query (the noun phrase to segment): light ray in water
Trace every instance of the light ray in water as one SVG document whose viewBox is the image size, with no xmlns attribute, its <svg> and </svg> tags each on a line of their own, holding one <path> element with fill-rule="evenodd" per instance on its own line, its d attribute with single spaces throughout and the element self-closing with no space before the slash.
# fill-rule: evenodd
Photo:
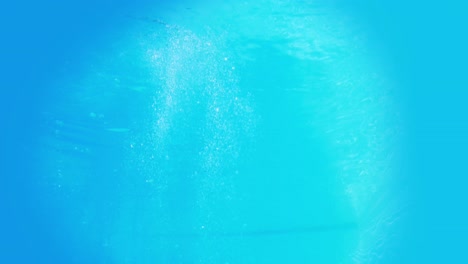
<svg viewBox="0 0 468 264">
<path fill-rule="evenodd" d="M 166 238 L 177 237 L 195 238 L 200 237 L 259 237 L 274 236 L 297 235 L 310 235 L 315 233 L 319 233 L 341 231 L 353 231 L 358 229 L 358 224 L 351 222 L 347 223 L 337 224 L 327 224 L 304 227 L 276 229 L 251 230 L 239 231 L 209 231 L 187 232 L 175 232 L 171 233 L 167 232 L 161 232 L 153 234 L 152 236 L 157 237 L 168 237 Z"/>
<path fill-rule="evenodd" d="M 123 133 L 128 132 L 131 130 L 127 128 L 107 128 L 106 130 L 110 132 Z"/>
</svg>

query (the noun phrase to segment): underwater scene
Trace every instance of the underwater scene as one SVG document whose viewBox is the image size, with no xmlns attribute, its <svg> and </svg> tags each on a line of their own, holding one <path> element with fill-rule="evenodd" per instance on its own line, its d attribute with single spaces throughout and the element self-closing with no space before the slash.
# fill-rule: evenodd
<svg viewBox="0 0 468 264">
<path fill-rule="evenodd" d="M 35 162 L 30 164 L 37 175 L 29 187 L 34 189 L 34 217 L 41 227 L 40 235 L 51 251 L 40 253 L 46 263 L 171 263 L 356 263 L 380 263 L 400 240 L 399 234 L 404 226 L 400 219 L 407 204 L 406 189 L 399 184 L 400 156 L 404 127 L 396 81 L 362 23 L 330 1 L 304 1 L 298 0 L 214 1 L 158 1 L 119 14 L 119 22 L 105 32 L 95 33 L 74 60 L 64 61 L 53 76 L 47 76 L 41 104 L 37 112 L 36 142 L 33 149 L 28 151 Z"/>
</svg>

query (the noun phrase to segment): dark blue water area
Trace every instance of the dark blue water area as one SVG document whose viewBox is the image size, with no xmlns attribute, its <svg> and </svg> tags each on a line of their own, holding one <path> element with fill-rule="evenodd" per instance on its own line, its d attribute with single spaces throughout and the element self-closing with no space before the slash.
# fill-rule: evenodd
<svg viewBox="0 0 468 264">
<path fill-rule="evenodd" d="M 216 164 L 182 157 L 196 156 L 206 143 L 202 134 L 212 138 L 221 137 L 210 124 L 224 131 L 214 117 L 206 117 L 202 109 L 209 107 L 208 97 L 189 95 L 179 97 L 184 106 L 195 110 L 189 115 L 174 114 L 184 128 L 200 127 L 190 132 L 173 131 L 164 136 L 178 141 L 167 141 L 163 147 L 168 155 L 153 157 L 156 163 L 150 163 L 149 147 L 134 145 L 144 141 L 145 134 L 129 139 L 127 135 L 146 126 L 154 95 L 147 92 L 144 82 L 126 81 L 137 88 L 117 95 L 98 94 L 102 100 L 112 100 L 112 104 L 65 105 L 74 102 L 60 87 L 89 76 L 89 63 L 99 63 L 99 54 L 115 54 L 108 50 L 110 40 L 115 40 L 129 20 L 127 14 L 138 14 L 148 6 L 166 8 L 167 3 L 136 3 L 103 1 L 41 2 L 22 1 L 3 5 L 1 12 L 1 78 L 0 245 L 0 263 L 194 263 L 194 258 L 215 264 L 221 259 L 241 260 L 245 263 L 308 263 L 319 260 L 323 263 L 340 263 L 340 256 L 353 247 L 361 221 L 357 221 L 349 203 L 323 189 L 336 183 L 319 177 L 320 185 L 315 186 L 302 178 L 303 173 L 314 175 L 333 175 L 337 168 L 325 165 L 339 155 L 329 150 L 321 134 L 306 134 L 310 102 L 303 100 L 304 92 L 286 92 L 279 87 L 293 85 L 298 73 L 284 74 L 281 68 L 296 69 L 313 68 L 319 77 L 308 81 L 321 83 L 320 73 L 328 70 L 321 64 L 303 64 L 279 51 L 276 46 L 268 42 L 254 42 L 255 63 L 243 67 L 237 84 L 241 87 L 257 84 L 260 88 L 252 90 L 248 100 L 255 101 L 256 125 L 254 138 L 242 137 L 236 151 L 252 143 L 258 147 L 239 159 L 238 168 L 229 163 L 221 168 L 212 165 L 211 175 L 242 175 L 237 177 L 217 178 L 207 182 L 199 181 L 194 172 L 209 171 L 198 164 Z M 466 209 L 466 168 L 467 124 L 465 64 L 467 41 L 463 36 L 465 21 L 462 2 L 450 1 L 438 4 L 419 1 L 411 4 L 401 2 L 361 1 L 346 3 L 339 1 L 333 5 L 354 17 L 370 34 L 375 56 L 382 56 L 386 71 L 400 88 L 395 91 L 403 117 L 406 136 L 401 147 L 392 194 L 407 197 L 403 213 L 384 254 L 379 258 L 371 258 L 373 263 L 462 263 L 467 260 L 463 250 L 468 232 Z M 169 188 L 162 191 L 151 186 L 157 178 L 146 177 L 152 173 L 181 175 L 177 178 L 160 180 Z M 205 199 L 194 186 L 210 189 L 210 182 L 224 193 L 208 192 Z M 216 159 L 224 160 L 233 155 L 207 149 Z M 206 215 L 197 215 L 196 211 L 207 211 L 230 224 L 225 225 Z M 223 195 L 236 192 L 244 195 L 241 200 L 232 201 Z M 269 177 L 254 179 L 259 175 L 286 175 L 290 177 L 270 181 Z M 135 67 L 121 68 L 117 75 L 136 74 Z M 60 174 L 60 169 L 70 174 L 71 180 L 46 177 Z M 288 203 L 316 197 L 310 209 L 303 203 Z M 295 219 L 320 219 L 307 226 Z M 236 142 L 238 135 L 233 132 L 226 142 Z M 183 197 L 198 197 L 199 205 Z M 156 194 L 159 190 L 165 193 L 161 203 Z M 219 204 L 209 202 L 212 197 L 221 197 Z M 242 90 L 230 96 L 246 97 Z M 143 181 L 128 175 L 146 175 Z M 204 222 L 211 223 L 212 230 L 205 230 Z M 201 107 L 188 99 L 199 98 Z M 316 196 L 308 195 L 310 185 Z M 222 120 L 233 120 L 227 113 Z M 236 191 L 221 186 L 236 186 Z M 205 255 L 216 252 L 211 259 Z M 261 87 L 274 87 L 266 91 Z"/>
<path fill-rule="evenodd" d="M 40 147 L 38 141 L 43 131 L 41 112 L 44 106 L 54 103 L 53 93 L 48 86 L 49 81 L 59 75 L 64 67 L 80 67 L 80 53 L 89 48 L 90 39 L 95 40 L 92 45 L 98 44 L 100 38 L 110 27 L 119 23 L 115 15 L 132 8 L 132 5 L 121 2 L 114 5 L 110 2 L 50 1 L 41 2 L 29 1 L 2 3 L 1 14 L 1 89 L 1 110 L 2 130 L 1 173 L 0 201 L 1 215 L 0 263 L 72 263 L 69 259 L 75 259 L 74 263 L 95 263 L 94 259 L 99 258 L 100 252 L 81 252 L 69 244 L 60 221 L 60 215 L 55 213 L 54 208 L 46 208 L 37 201 L 44 194 L 38 184 L 37 151 Z"/>
</svg>

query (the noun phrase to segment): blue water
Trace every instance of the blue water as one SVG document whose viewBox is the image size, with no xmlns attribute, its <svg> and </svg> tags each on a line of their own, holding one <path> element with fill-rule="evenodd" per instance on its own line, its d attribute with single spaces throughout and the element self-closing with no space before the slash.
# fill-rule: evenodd
<svg viewBox="0 0 468 264">
<path fill-rule="evenodd" d="M 460 8 L 374 3 L 359 0 L 352 5 L 339 1 L 205 1 L 143 2 L 136 4 L 99 2 L 95 3 L 14 3 L 3 10 L 2 77 L 2 162 L 0 263 L 423 263 L 463 262 L 461 235 L 466 233 L 466 217 L 463 212 L 463 154 L 449 161 L 447 154 L 464 148 L 463 99 L 449 88 L 463 86 L 460 69 L 443 70 L 463 41 L 450 41 Z M 429 13 L 452 18 L 438 24 Z M 461 60 L 466 52 L 455 54 Z M 438 101 L 449 97 L 450 103 Z"/>
</svg>

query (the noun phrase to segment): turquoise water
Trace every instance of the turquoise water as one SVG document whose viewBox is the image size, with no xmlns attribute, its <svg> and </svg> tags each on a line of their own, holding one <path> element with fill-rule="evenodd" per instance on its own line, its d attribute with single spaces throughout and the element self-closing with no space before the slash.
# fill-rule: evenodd
<svg viewBox="0 0 468 264">
<path fill-rule="evenodd" d="M 106 33 L 90 48 L 81 51 L 79 63 L 64 64 L 59 74 L 47 81 L 49 101 L 40 110 L 40 134 L 35 166 L 40 173 L 36 202 L 43 220 L 50 228 L 48 235 L 63 246 L 68 263 L 379 263 L 398 241 L 399 217 L 406 204 L 404 190 L 397 189 L 395 177 L 402 132 L 401 112 L 395 97 L 395 84 L 368 38 L 366 30 L 349 14 L 324 3 L 309 4 L 303 1 L 277 1 L 263 0 L 254 2 L 222 1 L 165 3 L 125 14 L 117 27 Z"/>
</svg>

